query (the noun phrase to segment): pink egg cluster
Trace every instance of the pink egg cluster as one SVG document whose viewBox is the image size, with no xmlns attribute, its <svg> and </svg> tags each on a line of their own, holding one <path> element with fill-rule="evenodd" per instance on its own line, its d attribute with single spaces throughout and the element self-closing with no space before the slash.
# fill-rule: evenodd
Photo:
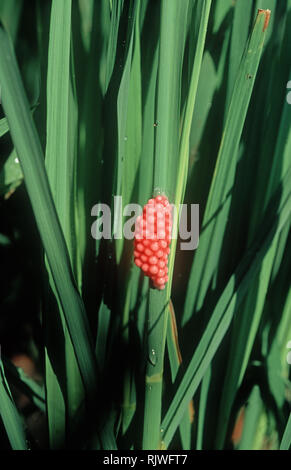
<svg viewBox="0 0 291 470">
<path fill-rule="evenodd" d="M 161 290 L 164 289 L 168 279 L 168 256 L 170 252 L 169 246 L 171 241 L 172 221 L 172 209 L 166 196 L 159 195 L 154 198 L 149 200 L 143 209 L 143 214 L 137 218 L 135 228 L 134 253 L 134 260 L 136 265 L 143 271 L 145 275 L 150 277 L 154 287 Z"/>
</svg>

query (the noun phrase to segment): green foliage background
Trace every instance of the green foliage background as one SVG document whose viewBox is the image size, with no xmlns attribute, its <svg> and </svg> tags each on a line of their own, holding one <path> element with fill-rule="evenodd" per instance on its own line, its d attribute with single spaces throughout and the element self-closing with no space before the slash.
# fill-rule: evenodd
<svg viewBox="0 0 291 470">
<path fill-rule="evenodd" d="M 287 101 L 287 84 L 291 77 L 291 0 L 259 0 L 0 0 L 0 75 L 2 114 L 0 122 L 1 147 L 0 166 L 0 257 L 1 261 L 0 332 L 2 355 L 0 361 L 0 448 L 161 449 L 289 449 L 291 440 L 290 415 L 290 367 L 287 361 L 287 343 L 291 340 L 290 241 L 291 203 L 291 107 Z M 172 203 L 200 204 L 200 239 L 197 251 L 180 251 L 180 241 L 172 240 L 167 290 L 161 292 L 151 289 L 132 261 L 132 242 L 123 239 L 93 240 L 90 227 L 98 214 L 91 209 L 101 201 L 113 208 L 114 195 L 122 195 L 124 205 L 133 202 L 143 205 L 157 190 L 166 193 Z M 17 394 L 21 392 L 29 398 L 31 406 L 44 416 L 41 442 L 29 426 L 27 416 L 17 409 Z M 13 365 L 14 353 L 29 354 L 43 378 L 38 382 Z"/>
</svg>

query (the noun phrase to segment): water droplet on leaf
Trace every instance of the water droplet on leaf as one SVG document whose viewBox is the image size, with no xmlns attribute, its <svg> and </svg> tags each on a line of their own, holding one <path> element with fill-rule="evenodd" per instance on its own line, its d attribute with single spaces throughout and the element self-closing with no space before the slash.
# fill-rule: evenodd
<svg viewBox="0 0 291 470">
<path fill-rule="evenodd" d="M 152 365 L 155 366 L 157 362 L 157 358 L 156 351 L 153 349 L 152 348 L 149 354 L 149 360 Z"/>
</svg>

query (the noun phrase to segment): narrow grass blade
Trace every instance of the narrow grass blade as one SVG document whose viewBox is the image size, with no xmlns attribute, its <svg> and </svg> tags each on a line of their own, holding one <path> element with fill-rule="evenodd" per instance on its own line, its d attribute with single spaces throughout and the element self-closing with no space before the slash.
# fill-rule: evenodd
<svg viewBox="0 0 291 470">
<path fill-rule="evenodd" d="M 274 399 L 278 412 L 281 414 L 285 403 L 286 381 L 283 372 L 284 368 L 282 367 L 281 358 L 281 351 L 279 345 L 275 339 L 273 341 L 266 358 L 267 372 L 268 383 L 270 392 Z"/>
<path fill-rule="evenodd" d="M 17 410 L 12 398 L 10 390 L 5 376 L 3 364 L 0 358 L 0 415 L 4 425 L 5 430 L 8 436 L 11 446 L 13 450 L 27 450 L 26 440 L 24 432 L 23 424 Z"/>
<path fill-rule="evenodd" d="M 253 30 L 245 51 L 240 67 L 233 94 L 223 135 L 210 191 L 204 216 L 199 246 L 191 272 L 184 310 L 183 323 L 187 322 L 191 316 L 194 309 L 200 309 L 204 301 L 206 292 L 215 274 L 226 224 L 230 203 L 229 193 L 234 181 L 238 148 L 249 104 L 266 34 L 265 23 L 270 13 L 266 11 L 260 11 L 257 16 Z"/>
<path fill-rule="evenodd" d="M 66 0 L 62 2 L 52 1 L 50 28 L 47 82 L 47 136 L 45 161 L 49 180 L 56 208 L 70 256 L 71 264 L 77 284 L 81 290 L 81 268 L 76 237 L 75 211 L 76 193 L 75 179 L 77 139 L 77 113 L 71 65 L 71 0 Z M 69 425 L 84 399 L 84 391 L 78 365 L 64 315 L 61 302 L 58 306 L 64 332 L 65 343 L 64 358 L 66 382 L 66 402 Z M 46 387 L 48 402 L 48 421 L 50 429 L 51 445 L 55 447 L 53 443 L 54 436 L 62 432 L 61 430 L 64 425 L 64 414 L 56 414 L 56 383 L 51 383 L 58 379 L 52 371 L 55 367 L 55 363 L 61 359 L 54 354 L 54 340 L 47 335 L 47 345 L 49 349 L 45 359 L 53 363 L 47 367 Z M 51 316 L 45 321 L 51 335 L 54 329 L 48 326 Z M 55 293 L 55 287 L 53 279 L 51 288 Z"/>
<path fill-rule="evenodd" d="M 228 283 L 218 301 L 204 333 L 184 375 L 181 380 L 178 386 L 174 397 L 162 423 L 163 433 L 163 440 L 167 447 L 170 443 L 188 404 L 198 387 L 206 371 L 229 327 L 234 314 L 242 301 L 258 270 L 262 262 L 267 255 L 272 247 L 272 242 L 276 234 L 280 233 L 285 224 L 290 216 L 291 205 L 290 207 L 291 194 L 287 187 L 287 181 L 290 181 L 291 173 L 291 168 L 287 176 L 284 194 L 281 199 L 280 206 L 277 213 L 278 219 L 273 217 L 272 224 L 266 234 L 266 227 L 261 228 L 261 233 L 257 235 L 256 241 L 252 245 L 243 259 L 235 272 L 230 278 Z M 272 204 L 276 205 L 280 196 L 280 190 L 278 190 Z"/>
<path fill-rule="evenodd" d="M 31 398 L 35 405 L 43 412 L 45 412 L 45 394 L 44 387 L 26 375 L 24 371 L 19 367 L 15 367 L 13 363 L 7 359 L 3 357 L 2 359 L 8 381 L 14 385 L 18 389 Z"/>
<path fill-rule="evenodd" d="M 79 256 L 85 273 L 92 270 L 93 257 L 98 253 L 99 241 L 95 242 L 91 237 L 91 223 L 90 210 L 100 199 L 103 174 L 102 170 L 104 161 L 103 150 L 103 126 L 101 122 L 103 111 L 102 99 L 103 95 L 102 86 L 104 75 L 104 64 L 108 39 L 109 17 L 109 3 L 105 0 L 99 2 L 92 2 L 92 19 L 87 18 L 86 22 L 90 21 L 91 26 L 90 37 L 86 33 L 86 45 L 89 40 L 89 46 L 85 45 L 85 52 L 80 46 L 79 16 L 76 17 L 76 2 L 72 3 L 73 18 L 72 27 L 72 37 L 71 54 L 74 58 L 74 67 L 71 65 L 71 81 L 76 80 L 76 96 L 74 96 L 73 110 L 77 107 L 75 103 L 78 98 L 78 150 L 76 174 L 77 200 L 75 214 L 76 234 Z M 88 283 L 82 279 L 82 293 L 85 299 L 94 296 L 93 287 L 88 290 Z M 85 23 L 85 13 L 79 12 Z M 97 65 L 100 61 L 100 70 Z M 85 10 L 86 2 L 83 2 Z M 88 314 L 93 315 L 89 310 Z M 86 8 L 91 8 L 88 4 Z"/>
<path fill-rule="evenodd" d="M 136 396 L 135 383 L 134 379 L 133 372 L 129 366 L 125 372 L 123 393 L 122 414 L 122 433 L 125 434 L 130 424 L 136 409 Z M 126 295 L 124 303 L 123 314 L 123 321 L 122 325 L 123 337 L 124 344 L 129 344 L 129 340 L 130 308 L 131 292 L 133 281 L 132 275 L 128 283 L 126 290 Z M 135 276 L 135 273 L 132 274 Z"/>
<path fill-rule="evenodd" d="M 142 150 L 139 169 L 138 192 L 138 203 L 142 205 L 152 196 L 154 167 L 154 159 L 155 137 L 156 129 L 155 125 L 156 121 L 156 110 L 155 106 L 157 97 L 157 84 L 159 53 L 159 38 L 160 26 L 159 22 L 160 14 L 160 2 L 156 2 L 155 4 L 151 4 L 151 9 L 146 18 L 145 29 L 141 37 L 141 50 L 142 60 L 141 65 L 142 83 L 143 87 L 142 102 L 143 107 L 142 112 Z M 145 2 L 141 2 L 143 7 Z"/>
<path fill-rule="evenodd" d="M 162 392 L 163 370 L 163 364 L 165 341 L 165 334 L 162 332 L 165 331 L 166 301 L 165 294 L 151 288 L 149 296 L 148 336 L 147 338 L 148 346 L 147 352 L 146 379 L 145 404 L 145 408 L 143 428 L 143 450 L 155 450 L 159 448 L 160 444 L 161 430 L 160 426 L 161 420 L 161 406 Z"/>
<path fill-rule="evenodd" d="M 228 75 L 228 91 L 229 95 L 226 104 L 226 109 L 228 108 L 231 97 L 235 83 L 236 78 L 239 68 L 240 63 L 244 52 L 244 48 L 248 38 L 250 25 L 250 20 L 252 17 L 252 6 L 253 6 L 251 1 L 238 0 L 235 4 L 234 9 L 234 16 L 232 26 L 231 38 L 230 45 L 229 68 Z"/>
<path fill-rule="evenodd" d="M 173 305 L 171 299 L 168 306 L 169 312 L 169 316 L 167 336 L 167 344 L 170 363 L 171 368 L 171 372 L 172 382 L 174 382 L 179 368 L 182 362 L 182 358 L 178 340 L 178 332 L 177 327 L 176 318 Z"/>
<path fill-rule="evenodd" d="M 169 312 L 168 326 L 167 337 L 167 348 L 169 357 L 171 372 L 172 381 L 174 384 L 176 377 L 177 373 L 182 362 L 182 357 L 179 344 L 178 337 L 178 332 L 177 327 L 176 318 L 173 305 L 171 299 L 168 306 Z M 180 434 L 183 450 L 189 450 L 191 447 L 191 442 L 192 420 L 190 410 L 192 403 L 189 404 L 189 409 L 186 410 L 183 418 L 180 424 L 179 428 Z"/>
<path fill-rule="evenodd" d="M 116 56 L 117 45 L 119 26 L 120 19 L 123 7 L 124 0 L 112 0 L 111 16 L 110 29 L 108 45 L 107 54 L 106 68 L 104 86 L 104 94 L 105 94 L 109 84 L 113 70 Z"/>
<path fill-rule="evenodd" d="M 180 107 L 181 95 L 180 97 L 182 66 L 182 59 L 185 45 L 186 31 L 186 24 L 188 4 L 188 0 L 182 0 L 176 3 L 174 0 L 166 1 L 163 0 L 161 6 L 161 26 L 159 64 L 158 74 L 156 135 L 154 177 L 154 187 L 162 191 L 166 191 L 171 198 L 174 191 L 177 173 L 179 149 Z"/>
<path fill-rule="evenodd" d="M 291 446 L 291 414 L 290 414 L 281 442 L 280 446 L 280 450 L 289 450 Z"/>
<path fill-rule="evenodd" d="M 0 195 L 3 195 L 6 200 L 12 194 L 22 181 L 23 177 L 22 173 L 17 156 L 16 152 L 13 150 L 7 159 L 4 164 L 0 169 Z M 4 136 L 9 130 L 8 122 L 6 118 L 2 118 L 0 121 L 0 137 Z"/>
<path fill-rule="evenodd" d="M 211 5 L 211 0 L 207 0 L 203 5 L 199 31 L 196 49 L 192 71 L 188 97 L 183 124 L 180 147 L 177 183 L 175 189 L 175 204 L 177 208 L 183 200 L 188 173 L 189 153 L 189 142 L 192 122 L 200 74 L 208 23 Z M 169 261 L 169 281 L 167 289 L 170 294 L 173 273 L 174 261 L 177 240 L 173 239 Z"/>
<path fill-rule="evenodd" d="M 197 93 L 205 43 L 207 29 L 211 5 L 211 0 L 202 3 L 201 17 L 198 36 L 192 71 L 186 107 L 182 130 L 179 158 L 177 184 L 175 190 L 175 202 L 177 209 L 183 200 L 188 173 L 189 155 L 189 148 L 191 128 Z M 168 338 L 167 342 L 171 367 L 172 379 L 175 379 L 179 366 L 177 353 L 173 347 L 173 343 L 171 337 L 172 332 L 170 328 L 170 321 L 168 327 Z M 191 425 L 188 410 L 186 410 L 185 414 L 180 426 L 181 438 L 185 449 L 189 448 L 191 440 Z M 169 283 L 167 289 L 170 295 L 176 246 L 176 241 L 174 238 L 172 242 L 169 266 Z"/>
<path fill-rule="evenodd" d="M 75 237 L 75 218 L 74 205 L 76 194 L 75 188 L 77 117 L 76 101 L 74 95 L 73 71 L 71 67 L 71 0 L 65 0 L 61 2 L 52 1 L 48 62 L 47 87 L 47 134 L 45 160 L 48 176 L 57 211 L 69 252 L 72 265 L 76 280 L 80 282 L 81 275 L 78 260 L 77 243 Z"/>
<path fill-rule="evenodd" d="M 222 23 L 226 16 L 229 12 L 234 6 L 232 0 L 216 0 L 215 5 L 214 15 L 213 33 L 216 33 L 219 29 L 220 28 Z"/>
<path fill-rule="evenodd" d="M 128 50 L 117 99 L 118 127 L 118 153 L 117 172 L 116 195 L 122 196 L 122 202 L 124 206 L 128 204 L 132 201 L 134 188 L 138 170 L 141 153 L 141 133 L 142 129 L 141 114 L 141 92 L 140 47 L 139 17 L 140 7 L 139 1 L 134 4 L 132 14 L 132 26 L 130 31 L 131 21 L 129 24 L 129 41 Z M 117 263 L 120 262 L 124 241 L 116 239 L 116 251 Z"/>
<path fill-rule="evenodd" d="M 81 25 L 81 29 L 82 37 L 86 51 L 88 52 L 90 48 L 90 44 L 92 27 L 93 14 L 94 4 L 94 0 L 78 0 L 80 13 Z"/>
<path fill-rule="evenodd" d="M 6 118 L 2 118 L 0 121 L 0 137 L 1 137 L 6 134 L 9 130 L 9 127 L 8 122 Z"/>
<path fill-rule="evenodd" d="M 99 310 L 98 315 L 98 322 L 96 342 L 96 346 L 95 348 L 97 361 L 100 371 L 104 369 L 106 357 L 107 347 L 106 339 L 108 336 L 109 326 L 110 324 L 111 312 L 107 305 L 105 304 L 103 299 L 102 299 Z"/>
<path fill-rule="evenodd" d="M 115 418 L 115 413 L 112 413 L 108 420 L 107 421 L 104 428 L 101 432 L 100 439 L 103 451 L 104 450 L 111 450 L 115 451 L 118 450 L 116 441 L 115 436 L 113 430 Z"/>
<path fill-rule="evenodd" d="M 156 137 L 154 167 L 154 190 L 165 191 L 167 195 L 175 189 L 175 183 L 179 145 L 179 135 L 180 97 L 182 66 L 182 60 L 185 44 L 187 21 L 188 0 L 184 0 L 178 3 L 172 0 L 168 2 L 163 0 L 161 6 L 161 34 L 159 48 Z M 145 407 L 143 433 L 143 449 L 157 449 L 160 444 L 160 430 L 162 398 L 163 366 L 168 316 L 167 299 L 168 293 L 165 291 L 161 292 L 150 289 L 149 294 L 148 353 L 146 376 Z"/>
<path fill-rule="evenodd" d="M 18 158 L 14 149 L 5 162 L 3 166 L 0 170 L 0 195 L 4 194 L 4 198 L 7 199 L 15 190 L 21 183 L 23 180 L 23 175 L 20 166 Z"/>
<path fill-rule="evenodd" d="M 191 125 L 190 142 L 190 159 L 197 158 L 197 152 L 199 152 L 199 146 L 209 115 L 211 108 L 211 104 L 213 100 L 217 86 L 218 77 L 214 61 L 211 55 L 208 51 L 205 51 L 203 56 L 199 78 L 195 104 L 195 112 L 193 113 L 193 117 Z M 189 171 L 194 163 L 190 162 L 189 161 Z M 188 175 L 189 179 L 190 175 Z"/>
<path fill-rule="evenodd" d="M 244 304 L 235 321 L 232 336 L 231 346 L 220 408 L 220 415 L 217 436 L 219 436 L 218 447 L 222 446 L 226 431 L 226 426 L 236 392 L 242 382 L 262 317 L 267 293 L 270 284 L 273 268 L 280 238 L 274 236 L 273 246 L 261 267 L 256 280 L 253 285 Z M 266 208 L 271 196 L 282 182 L 290 164 L 290 147 L 291 141 L 290 116 L 286 113 L 287 103 L 285 103 L 283 112 L 284 120 L 281 120 L 281 124 L 276 147 L 275 158 L 272 158 L 267 189 L 260 198 L 256 198 L 257 203 L 254 207 L 252 212 L 253 222 L 250 227 L 249 236 L 249 244 L 253 238 L 256 229 L 261 218 L 261 214 Z"/>
<path fill-rule="evenodd" d="M 94 395 L 96 388 L 96 370 L 93 346 L 83 303 L 77 291 L 70 266 L 68 251 L 64 239 L 53 201 L 44 165 L 44 159 L 38 136 L 31 115 L 11 43 L 6 33 L 0 27 L 0 42 L 1 46 L 0 61 L 0 82 L 3 94 L 2 99 L 5 112 L 9 125 L 12 138 L 23 172 L 26 185 L 40 234 L 52 273 L 60 302 L 62 306 L 73 345 L 88 397 Z"/>
<path fill-rule="evenodd" d="M 238 448 L 240 450 L 253 450 L 255 436 L 257 425 L 259 421 L 260 416 L 262 409 L 262 400 L 259 387 L 255 386 L 252 391 L 249 398 L 244 417 L 244 421 L 242 437 L 241 441 Z"/>
<path fill-rule="evenodd" d="M 197 435 L 196 450 L 203 450 L 203 436 L 206 431 L 205 426 L 205 417 L 207 406 L 207 401 L 209 388 L 211 381 L 211 366 L 209 366 L 203 378 L 201 388 L 199 401 L 198 416 Z"/>
<path fill-rule="evenodd" d="M 14 43 L 16 38 L 19 26 L 21 16 L 21 12 L 23 7 L 23 0 L 2 0 L 0 3 L 0 17 L 3 24 L 5 28 L 8 31 Z"/>
<path fill-rule="evenodd" d="M 286 360 L 286 347 L 291 336 L 291 288 L 289 288 L 289 292 L 287 293 L 285 305 L 284 304 L 282 315 L 282 319 L 279 327 L 277 336 L 279 345 L 281 350 L 281 364 L 284 364 L 284 371 L 283 373 L 286 379 L 288 378 L 289 369 L 289 365 Z"/>
<path fill-rule="evenodd" d="M 230 350 L 230 360 L 228 364 L 221 402 L 218 427 L 219 433 L 216 444 L 218 448 L 222 448 L 225 440 L 227 429 L 227 425 L 235 393 L 241 383 L 244 374 L 261 318 L 270 277 L 270 275 L 278 241 L 278 233 L 273 241 L 269 251 L 259 268 L 258 276 L 254 280 L 255 289 L 252 287 L 247 297 L 245 307 L 242 312 L 250 312 L 242 317 L 239 312 L 235 322 L 232 338 L 232 346 Z M 255 283 L 259 278 L 259 284 Z"/>
</svg>

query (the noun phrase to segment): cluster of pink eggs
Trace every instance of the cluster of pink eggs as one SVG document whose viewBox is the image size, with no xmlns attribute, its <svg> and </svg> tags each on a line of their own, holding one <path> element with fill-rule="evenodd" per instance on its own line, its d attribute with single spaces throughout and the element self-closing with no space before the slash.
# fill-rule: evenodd
<svg viewBox="0 0 291 470">
<path fill-rule="evenodd" d="M 170 248 L 172 225 L 172 208 L 166 196 L 159 195 L 154 198 L 148 200 L 147 204 L 143 207 L 143 214 L 137 218 L 135 228 L 134 251 L 134 259 L 135 263 L 151 280 L 154 287 L 161 290 L 164 289 L 168 279 L 168 256 L 170 252 Z"/>
</svg>

